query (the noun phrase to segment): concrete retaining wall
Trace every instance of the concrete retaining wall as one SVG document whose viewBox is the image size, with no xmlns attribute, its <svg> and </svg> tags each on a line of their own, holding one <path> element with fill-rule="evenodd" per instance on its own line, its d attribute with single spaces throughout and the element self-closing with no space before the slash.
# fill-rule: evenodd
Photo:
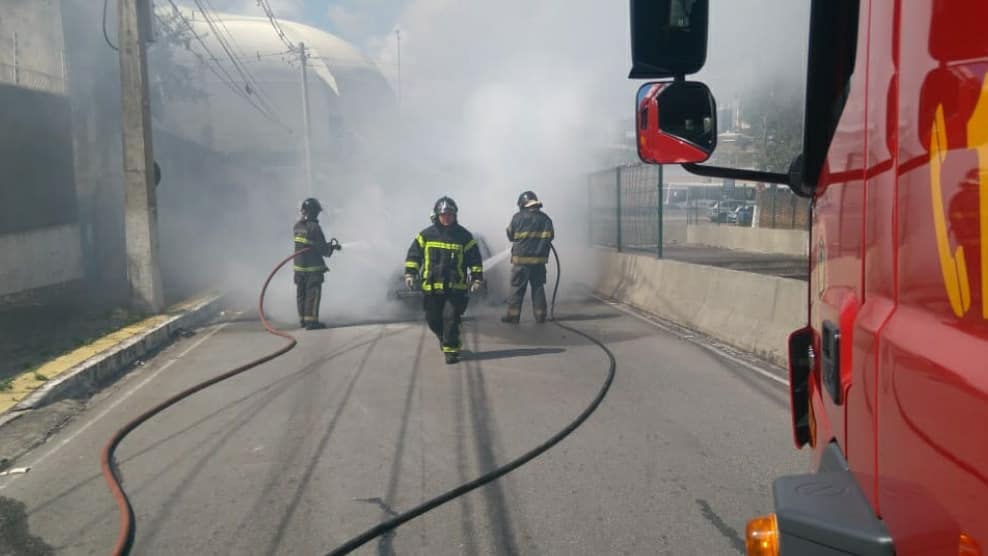
<svg viewBox="0 0 988 556">
<path fill-rule="evenodd" d="M 694 329 L 783 366 L 787 365 L 786 340 L 791 332 L 805 325 L 806 320 L 807 284 L 801 281 L 680 262 L 598 249 L 598 261 L 601 272 L 596 289 L 598 293 L 632 305 L 639 309 Z"/>
<path fill-rule="evenodd" d="M 686 236 L 686 242 L 690 244 L 703 245 L 754 252 L 804 256 L 808 256 L 808 232 L 801 230 L 794 230 L 763 228 L 752 228 L 729 225 L 702 225 L 687 225 Z"/>
<path fill-rule="evenodd" d="M 0 234 L 0 300 L 9 295 L 24 291 L 83 279 L 83 269 L 79 227 L 76 223 L 8 234 Z"/>
</svg>

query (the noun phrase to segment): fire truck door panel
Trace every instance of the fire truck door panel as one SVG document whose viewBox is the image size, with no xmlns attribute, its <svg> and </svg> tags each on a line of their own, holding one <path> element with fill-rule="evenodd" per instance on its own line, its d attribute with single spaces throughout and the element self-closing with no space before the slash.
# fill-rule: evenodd
<svg viewBox="0 0 988 556">
<path fill-rule="evenodd" d="M 897 101 L 898 97 L 895 22 L 898 16 L 897 0 L 871 0 L 868 37 L 866 136 L 865 217 L 864 225 L 863 274 L 864 302 L 854 324 L 853 345 L 849 346 L 852 354 L 851 383 L 855 386 L 849 391 L 846 407 L 848 426 L 847 450 L 852 455 L 849 465 L 866 499 L 880 513 L 878 502 L 877 402 L 878 356 L 881 332 L 895 308 L 895 232 L 894 221 L 895 170 L 894 166 L 895 140 L 898 124 Z"/>
<path fill-rule="evenodd" d="M 823 353 L 821 341 L 824 321 L 839 323 L 847 320 L 847 314 L 855 314 L 862 299 L 862 236 L 864 215 L 865 130 L 866 84 L 865 79 L 867 56 L 867 33 L 860 33 L 855 63 L 855 74 L 852 78 L 849 95 L 829 148 L 814 207 L 815 215 L 812 233 L 811 258 L 811 325 L 815 332 L 814 348 L 817 354 Z M 826 394 L 826 388 L 818 371 L 813 384 L 822 395 L 824 412 L 816 415 L 818 420 L 824 418 L 841 446 L 847 447 L 845 408 Z M 867 25 L 868 3 L 862 1 L 858 24 Z M 849 350 L 852 330 L 839 330 L 844 348 Z M 841 363 L 850 368 L 849 356 L 841 356 Z M 856 385 L 850 384 L 850 392 L 855 392 Z M 819 444 L 825 445 L 826 439 L 821 437 Z M 853 454 L 847 453 L 848 460 L 852 460 Z"/>
<path fill-rule="evenodd" d="M 896 271 L 898 304 L 892 317 L 881 333 L 878 370 L 879 508 L 896 542 L 897 554 L 959 553 L 959 546 L 988 548 L 988 521 L 985 510 L 988 493 L 988 436 L 983 433 L 988 417 L 988 296 L 984 291 L 988 274 L 988 119 L 988 36 L 983 23 L 988 20 L 988 3 L 975 0 L 937 0 L 901 8 L 899 100 L 898 105 L 898 183 L 896 189 Z"/>
</svg>

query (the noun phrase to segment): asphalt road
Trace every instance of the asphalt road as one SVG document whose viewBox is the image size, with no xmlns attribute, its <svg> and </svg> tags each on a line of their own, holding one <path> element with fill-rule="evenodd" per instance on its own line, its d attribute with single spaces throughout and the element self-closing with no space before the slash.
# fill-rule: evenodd
<svg viewBox="0 0 988 556">
<path fill-rule="evenodd" d="M 202 392 L 149 421 L 124 440 L 117 457 L 137 515 L 136 554 L 322 554 L 381 521 L 518 456 L 561 429 L 593 399 L 606 375 L 608 360 L 599 347 L 553 325 L 506 326 L 487 313 L 465 323 L 469 358 L 456 366 L 445 366 L 435 340 L 422 323 L 356 325 L 300 334 L 300 345 L 282 358 Z M 607 398 L 586 423 L 554 449 L 502 479 L 419 518 L 358 550 L 356 554 L 742 554 L 745 519 L 771 510 L 770 480 L 805 468 L 804 456 L 791 448 L 785 387 L 741 365 L 601 303 L 561 306 L 556 314 L 574 318 L 568 323 L 603 340 L 617 356 L 617 375 Z M 243 321 L 207 328 L 171 347 L 91 402 L 85 412 L 17 465 L 31 467 L 30 473 L 0 477 L 1 548 L 18 553 L 107 554 L 117 534 L 118 514 L 98 469 L 100 449 L 116 428 L 147 407 L 188 386 L 280 346 L 281 340 L 265 334 L 257 323 Z"/>
</svg>

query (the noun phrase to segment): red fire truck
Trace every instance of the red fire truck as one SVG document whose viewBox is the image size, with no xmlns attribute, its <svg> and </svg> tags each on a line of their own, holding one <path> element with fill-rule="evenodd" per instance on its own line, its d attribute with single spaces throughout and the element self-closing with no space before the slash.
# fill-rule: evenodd
<svg viewBox="0 0 988 556">
<path fill-rule="evenodd" d="M 716 124 L 706 137 L 689 141 L 706 149 L 683 165 L 692 173 L 787 184 L 797 193 L 812 198 L 807 326 L 789 336 L 791 409 L 795 446 L 812 448 L 813 473 L 778 478 L 773 485 L 775 513 L 748 522 L 747 554 L 821 555 L 828 554 L 988 555 L 988 0 L 811 0 L 803 149 L 786 174 L 777 174 L 703 165 L 716 142 Z M 655 104 L 681 121 L 716 117 L 713 99 L 705 85 L 684 81 L 706 61 L 708 0 L 632 0 L 632 78 L 672 79 L 655 97 Z M 640 148 L 642 160 L 655 163 L 682 163 L 682 153 Z M 688 85 L 690 94 L 665 94 Z"/>
</svg>

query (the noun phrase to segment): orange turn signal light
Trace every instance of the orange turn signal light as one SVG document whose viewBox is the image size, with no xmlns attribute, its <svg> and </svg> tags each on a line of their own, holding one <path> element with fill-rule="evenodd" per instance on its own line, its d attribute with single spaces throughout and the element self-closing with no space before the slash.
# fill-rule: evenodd
<svg viewBox="0 0 988 556">
<path fill-rule="evenodd" d="M 746 543 L 746 552 L 748 556 L 778 556 L 779 552 L 779 536 L 777 520 L 775 514 L 770 514 L 755 518 L 747 522 L 745 539 Z"/>
</svg>

